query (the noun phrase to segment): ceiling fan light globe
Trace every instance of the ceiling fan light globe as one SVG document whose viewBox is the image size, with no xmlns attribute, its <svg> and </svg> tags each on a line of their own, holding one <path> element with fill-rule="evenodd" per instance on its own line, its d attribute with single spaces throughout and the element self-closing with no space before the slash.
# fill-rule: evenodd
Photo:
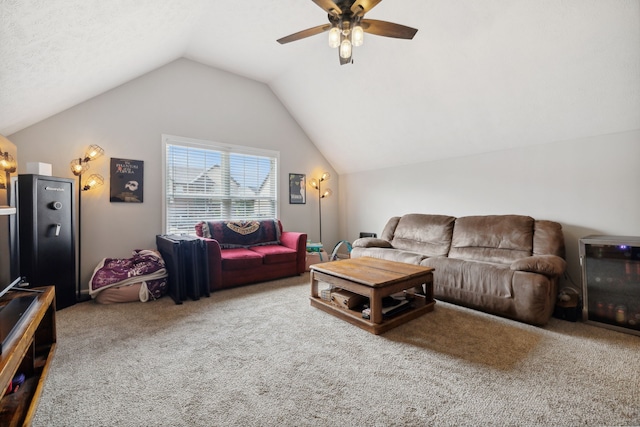
<svg viewBox="0 0 640 427">
<path fill-rule="evenodd" d="M 338 48 L 340 45 L 340 35 L 341 33 L 339 28 L 337 27 L 332 27 L 329 32 L 329 37 L 328 41 L 331 48 Z"/>
<path fill-rule="evenodd" d="M 364 31 L 361 25 L 355 25 L 352 31 L 352 45 L 355 47 L 361 46 L 363 44 L 364 38 Z"/>
<path fill-rule="evenodd" d="M 341 42 L 340 47 L 340 57 L 346 59 L 350 58 L 352 54 L 352 46 L 351 42 L 347 39 L 345 39 Z"/>
</svg>

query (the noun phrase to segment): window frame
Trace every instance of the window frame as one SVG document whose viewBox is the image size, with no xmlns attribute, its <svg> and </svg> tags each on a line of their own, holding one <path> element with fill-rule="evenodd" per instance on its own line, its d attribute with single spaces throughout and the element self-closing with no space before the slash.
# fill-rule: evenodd
<svg viewBox="0 0 640 427">
<path fill-rule="evenodd" d="M 167 146 L 171 145 L 206 150 L 219 151 L 231 154 L 236 154 L 252 156 L 267 157 L 275 160 L 275 169 L 273 175 L 275 192 L 274 190 L 274 196 L 275 218 L 279 218 L 280 195 L 279 180 L 280 158 L 280 152 L 278 151 L 218 142 L 214 141 L 190 138 L 179 136 L 163 134 L 161 147 L 162 151 L 162 223 L 163 234 L 173 233 L 169 231 L 168 196 L 167 192 L 168 188 L 167 181 L 168 177 L 167 162 Z M 230 220 L 239 218 L 226 217 L 220 219 Z M 187 234 L 195 235 L 195 229 Z"/>
</svg>

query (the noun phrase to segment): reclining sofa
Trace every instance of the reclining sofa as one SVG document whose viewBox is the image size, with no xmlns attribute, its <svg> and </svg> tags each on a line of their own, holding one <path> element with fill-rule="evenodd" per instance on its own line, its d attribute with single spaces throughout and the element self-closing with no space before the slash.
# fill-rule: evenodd
<svg viewBox="0 0 640 427">
<path fill-rule="evenodd" d="M 206 242 L 209 274 L 209 287 L 211 291 L 301 274 L 305 272 L 307 234 L 303 233 L 283 231 L 281 221 L 274 219 L 264 220 L 238 221 L 202 221 L 195 225 L 196 235 Z"/>
<path fill-rule="evenodd" d="M 534 219 L 528 216 L 514 215 L 473 216 L 456 218 L 442 215 L 408 214 L 401 217 L 393 217 L 386 224 L 380 238 L 359 238 L 353 244 L 351 258 L 366 256 L 426 266 L 434 268 L 434 296 L 438 299 L 531 324 L 540 326 L 547 323 L 554 310 L 559 279 L 566 269 L 564 240 L 561 225 L 556 222 Z"/>
</svg>

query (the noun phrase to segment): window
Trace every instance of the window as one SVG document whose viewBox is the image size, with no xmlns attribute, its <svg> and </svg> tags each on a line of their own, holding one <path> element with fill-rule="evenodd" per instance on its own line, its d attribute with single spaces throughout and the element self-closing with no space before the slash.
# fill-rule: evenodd
<svg viewBox="0 0 640 427">
<path fill-rule="evenodd" d="M 165 234 L 195 234 L 194 226 L 198 221 L 223 220 L 234 220 L 264 218 L 277 218 L 277 166 L 279 158 L 279 152 L 191 139 L 173 136 L 163 135 L 164 177 L 164 216 Z"/>
</svg>

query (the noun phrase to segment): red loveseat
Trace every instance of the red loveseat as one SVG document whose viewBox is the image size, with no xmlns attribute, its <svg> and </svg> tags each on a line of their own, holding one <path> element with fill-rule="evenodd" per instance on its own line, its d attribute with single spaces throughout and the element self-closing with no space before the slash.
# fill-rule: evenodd
<svg viewBox="0 0 640 427">
<path fill-rule="evenodd" d="M 281 222 L 276 219 L 265 219 L 261 220 L 227 221 L 202 221 L 195 226 L 196 235 L 206 242 L 209 274 L 209 286 L 211 291 L 302 274 L 305 270 L 307 234 L 303 233 L 283 231 Z"/>
</svg>

